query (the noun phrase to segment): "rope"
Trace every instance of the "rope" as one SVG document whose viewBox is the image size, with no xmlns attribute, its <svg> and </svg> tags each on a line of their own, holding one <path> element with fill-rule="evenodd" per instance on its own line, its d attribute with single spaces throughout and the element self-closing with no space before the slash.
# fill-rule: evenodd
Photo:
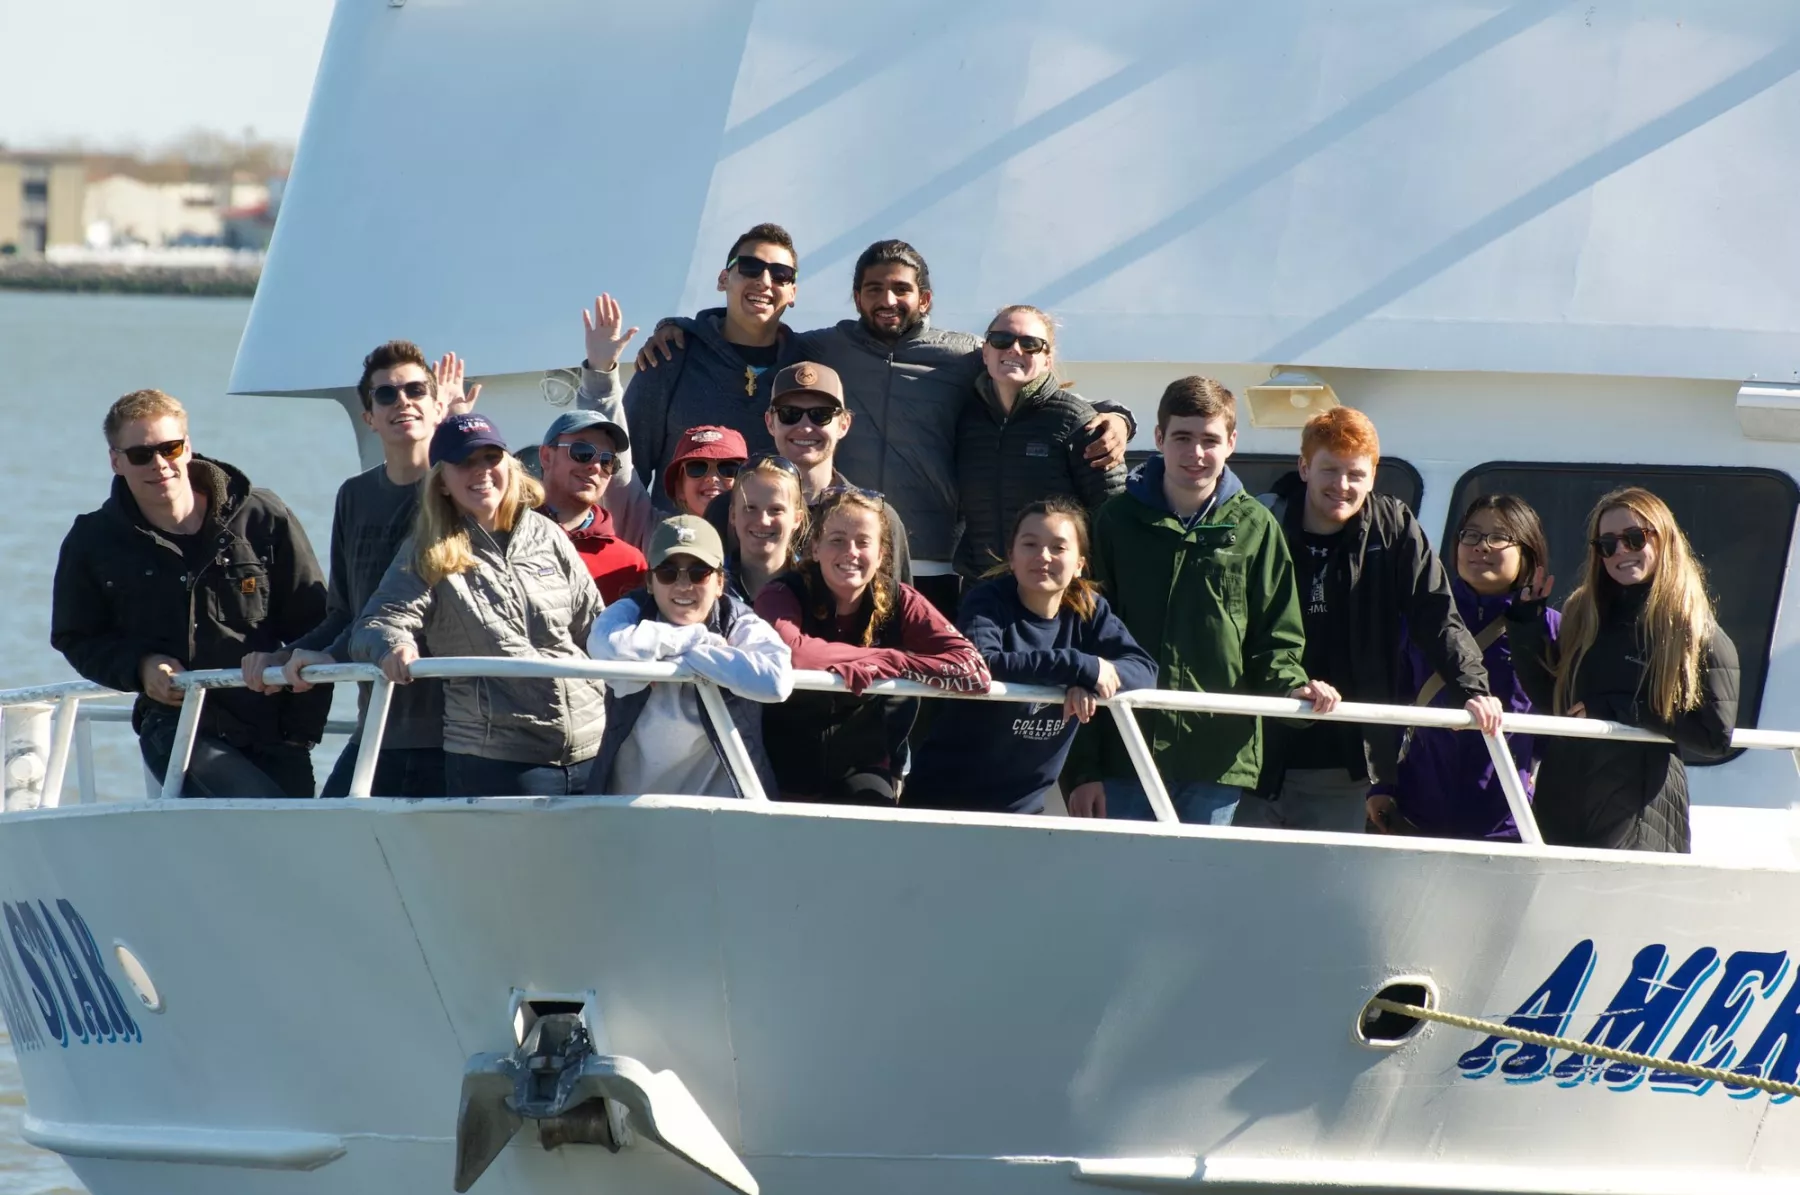
<svg viewBox="0 0 1800 1195">
<path fill-rule="evenodd" d="M 1398 1002 L 1378 997 L 1370 1001 L 1370 1007 L 1420 1020 L 1425 1020 L 1475 1032 L 1616 1062 L 1669 1072 L 1705 1081 L 1712 1081 L 1739 1087 L 1751 1087 L 1775 1095 L 1800 1096 L 1800 1085 L 1696 1064 L 1675 1061 L 1520 1028 L 1504 1024 Z"/>
</svg>

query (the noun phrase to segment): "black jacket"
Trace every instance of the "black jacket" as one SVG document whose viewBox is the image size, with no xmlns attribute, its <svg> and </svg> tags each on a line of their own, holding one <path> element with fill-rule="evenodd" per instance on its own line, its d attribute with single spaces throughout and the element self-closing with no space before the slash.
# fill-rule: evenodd
<svg viewBox="0 0 1800 1195">
<path fill-rule="evenodd" d="M 1098 412 L 1074 391 L 1062 389 L 1051 372 L 1022 390 L 1009 414 L 1002 409 L 990 377 L 984 372 L 977 378 L 958 418 L 955 463 L 963 531 L 955 562 L 958 573 L 977 580 L 1004 557 L 1012 522 L 1020 508 L 1033 501 L 1054 496 L 1073 497 L 1092 513 L 1107 498 L 1124 490 L 1126 471 L 1123 464 L 1107 470 L 1093 469 L 1083 457 L 1090 438 L 1083 430 Z"/>
<path fill-rule="evenodd" d="M 277 650 L 321 622 L 326 610 L 326 581 L 301 525 L 273 493 L 252 486 L 243 473 L 229 465 L 196 456 L 189 467 L 192 484 L 208 494 L 208 510 L 200 532 L 217 550 L 193 570 L 176 542 L 145 521 L 123 478 L 115 478 L 111 495 L 100 509 L 77 517 L 63 542 L 54 579 L 51 642 L 84 678 L 115 689 L 142 693 L 139 664 L 148 655 L 165 653 L 191 670 L 239 667 L 246 652 Z M 241 688 L 210 691 L 203 706 L 201 730 L 240 747 L 278 742 L 317 743 L 331 704 L 331 687 L 323 684 L 303 694 L 260 695 Z M 175 711 L 140 695 L 132 714 L 135 729 L 151 711 Z"/>
<path fill-rule="evenodd" d="M 1552 844 L 1684 853 L 1690 849 L 1689 804 L 1686 769 L 1674 746 L 1543 736 L 1537 740 L 1540 763 L 1533 804 L 1545 841 Z M 1647 705 L 1648 667 L 1640 623 L 1648 585 L 1612 589 L 1612 597 L 1602 608 L 1594 643 L 1582 659 L 1573 692 L 1589 717 L 1633 725 L 1669 736 L 1690 759 L 1720 759 L 1728 753 L 1737 714 L 1740 673 L 1736 648 L 1722 629 L 1715 630 L 1702 661 L 1700 706 L 1664 724 Z M 1518 679 L 1538 709 L 1552 710 L 1559 644 L 1546 633 L 1543 602 L 1515 603 L 1508 610 L 1508 632 Z"/>
<path fill-rule="evenodd" d="M 1449 578 L 1412 511 L 1402 502 L 1387 495 L 1371 494 L 1347 527 L 1347 548 L 1332 561 L 1332 567 L 1348 571 L 1339 586 L 1350 595 L 1346 608 L 1335 612 L 1338 636 L 1332 657 L 1348 661 L 1343 675 L 1321 675 L 1349 701 L 1409 705 L 1417 694 L 1405 692 L 1409 680 L 1403 667 L 1400 636 L 1404 625 L 1418 649 L 1458 695 L 1457 704 L 1490 693 L 1481 652 L 1457 612 Z M 1280 522 L 1291 553 L 1304 560 L 1305 483 L 1293 472 L 1277 482 L 1271 499 L 1265 498 Z M 1363 723 L 1360 727 L 1365 769 L 1371 781 L 1391 783 L 1397 776 L 1401 728 Z M 1267 794 L 1278 792 L 1285 769 L 1283 755 L 1303 728 L 1269 721 L 1263 776 L 1257 791 Z M 1345 761 L 1354 774 L 1357 761 Z"/>
</svg>

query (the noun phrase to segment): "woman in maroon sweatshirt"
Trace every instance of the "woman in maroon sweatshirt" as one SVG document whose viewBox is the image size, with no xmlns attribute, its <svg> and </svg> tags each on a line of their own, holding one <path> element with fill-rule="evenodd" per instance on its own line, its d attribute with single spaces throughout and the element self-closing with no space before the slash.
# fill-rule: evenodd
<svg viewBox="0 0 1800 1195">
<path fill-rule="evenodd" d="M 989 668 L 980 653 L 916 590 L 893 579 L 893 549 L 880 495 L 846 486 L 823 492 L 813 514 L 816 531 L 802 567 L 773 579 L 759 594 L 754 607 L 791 648 L 795 670 L 827 670 L 844 679 L 851 693 L 801 691 L 765 711 L 764 738 L 783 799 L 892 806 L 898 800 L 904 747 L 918 711 L 918 698 L 862 695 L 869 685 L 884 679 L 905 679 L 953 692 L 984 693 L 990 686 Z"/>
</svg>

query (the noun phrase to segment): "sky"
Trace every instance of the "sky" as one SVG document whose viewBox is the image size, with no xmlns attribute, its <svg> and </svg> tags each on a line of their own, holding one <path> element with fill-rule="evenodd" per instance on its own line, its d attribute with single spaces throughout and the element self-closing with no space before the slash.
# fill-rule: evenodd
<svg viewBox="0 0 1800 1195">
<path fill-rule="evenodd" d="M 77 139 L 97 148 L 137 143 L 152 148 L 198 126 L 238 135 L 253 127 L 258 138 L 293 141 L 298 137 L 334 0 L 0 0 L 0 144 L 27 149 Z"/>
</svg>

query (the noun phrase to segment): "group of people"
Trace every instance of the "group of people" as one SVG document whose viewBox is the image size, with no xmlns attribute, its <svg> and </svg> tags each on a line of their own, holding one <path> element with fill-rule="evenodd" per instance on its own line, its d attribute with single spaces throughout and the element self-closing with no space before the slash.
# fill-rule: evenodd
<svg viewBox="0 0 1800 1195">
<path fill-rule="evenodd" d="M 133 717 L 146 763 L 160 778 L 169 766 L 183 669 L 242 667 L 246 688 L 211 694 L 182 786 L 188 796 L 309 797 L 330 692 L 300 675 L 311 664 L 374 663 L 396 685 L 372 785 L 375 795 L 742 794 L 731 759 L 747 757 L 766 793 L 778 799 L 1031 813 L 1060 791 L 1072 816 L 1150 819 L 1151 802 L 1102 703 L 1121 691 L 1149 688 L 1294 697 L 1327 714 L 1342 700 L 1462 707 L 1490 735 L 1509 710 L 1604 718 L 1659 730 L 1679 746 L 1508 736 L 1548 842 L 1678 852 L 1689 848 L 1683 756 L 1722 756 L 1736 716 L 1737 663 L 1691 549 L 1664 502 L 1636 487 L 1606 495 L 1591 514 L 1585 574 L 1557 613 L 1540 519 L 1520 497 L 1487 494 L 1462 513 L 1448 570 L 1405 504 L 1372 491 L 1381 448 L 1367 416 L 1338 406 L 1304 427 L 1296 470 L 1262 496 L 1247 492 L 1228 463 L 1237 443 L 1236 398 L 1215 379 L 1179 378 L 1160 397 L 1152 456 L 1127 477 L 1123 450 L 1137 429 L 1123 407 L 1084 401 L 1056 373 L 1054 320 L 1030 305 L 1003 307 L 980 338 L 930 327 L 931 280 L 923 258 L 903 241 L 876 242 L 855 264 L 855 319 L 806 333 L 787 328 L 800 268 L 789 234 L 764 223 L 733 242 L 717 281 L 725 306 L 659 325 L 623 388 L 617 365 L 636 333 L 608 294 L 586 312 L 580 401 L 517 454 L 476 406 L 461 360 L 390 341 L 365 357 L 357 394 L 384 461 L 339 488 L 326 577 L 287 507 L 232 466 L 196 454 L 181 403 L 154 389 L 119 398 L 104 418 L 114 491 L 66 536 L 56 572 L 52 640 L 84 677 L 140 695 Z M 1478 734 L 1146 709 L 1137 716 L 1180 819 L 1199 823 L 1517 839 L 1506 794 Z M 675 662 L 719 687 L 724 714 L 715 721 L 693 684 L 566 677 L 413 679 L 412 666 L 428 655 Z M 921 702 L 871 685 L 893 677 L 970 695 L 998 680 L 1060 689 L 1060 704 Z M 794 691 L 794 668 L 836 673 L 844 691 Z M 319 792 L 348 793 L 360 730 Z"/>
</svg>

